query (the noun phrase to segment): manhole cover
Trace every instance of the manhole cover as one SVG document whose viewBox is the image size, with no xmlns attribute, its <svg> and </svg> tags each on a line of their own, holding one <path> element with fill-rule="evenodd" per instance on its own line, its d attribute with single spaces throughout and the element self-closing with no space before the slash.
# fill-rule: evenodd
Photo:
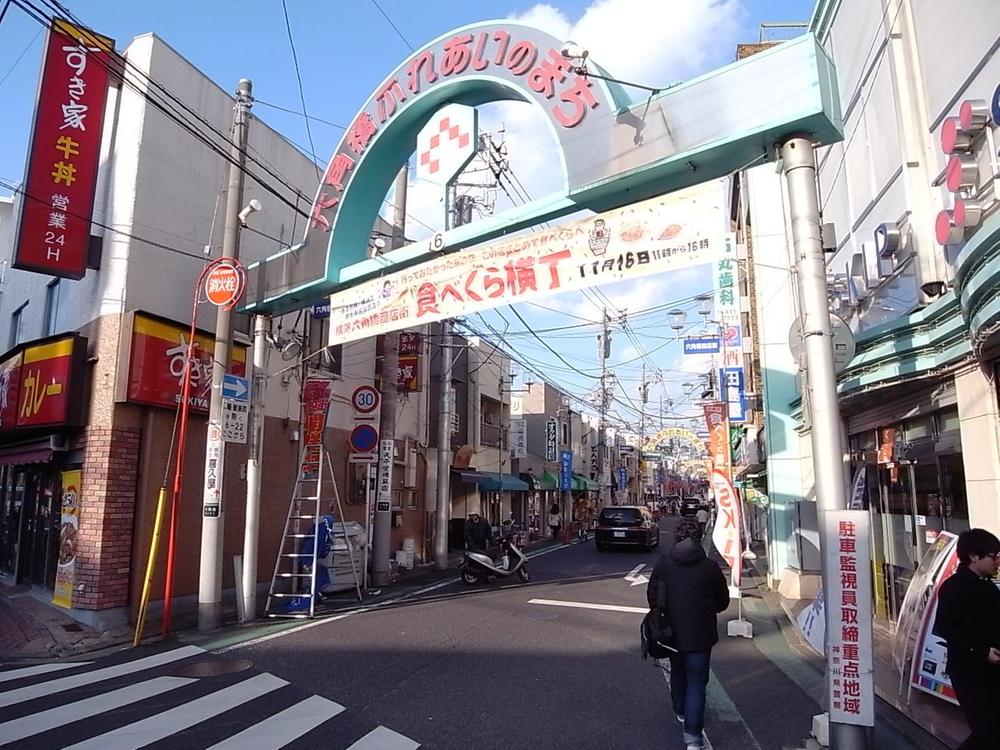
<svg viewBox="0 0 1000 750">
<path fill-rule="evenodd" d="M 187 664 L 172 671 L 171 674 L 175 676 L 197 678 L 209 677 L 235 673 L 247 670 L 252 667 L 252 662 L 245 659 L 209 659 Z"/>
</svg>

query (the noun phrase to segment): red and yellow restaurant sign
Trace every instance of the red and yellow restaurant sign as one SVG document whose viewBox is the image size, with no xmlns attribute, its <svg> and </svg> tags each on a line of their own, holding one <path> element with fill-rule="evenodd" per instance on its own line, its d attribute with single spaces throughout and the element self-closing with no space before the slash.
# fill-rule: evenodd
<svg viewBox="0 0 1000 750">
<path fill-rule="evenodd" d="M 86 354 L 86 339 L 75 335 L 67 335 L 23 345 L 9 354 L 0 364 L 0 430 L 4 431 L 77 425 L 81 423 L 83 404 L 81 395 L 83 362 Z"/>
<path fill-rule="evenodd" d="M 112 40 L 55 18 L 48 34 L 26 176 L 20 223 L 14 254 L 13 267 L 77 280 L 85 275 L 109 81 L 118 60 Z"/>
<path fill-rule="evenodd" d="M 185 361 L 189 347 L 190 327 L 143 313 L 136 313 L 133 317 L 131 348 L 126 397 L 128 401 L 174 409 L 180 401 Z M 194 357 L 190 406 L 193 410 L 207 413 L 210 405 L 214 337 L 199 331 L 194 338 Z M 246 375 L 247 347 L 237 343 L 232 350 L 231 373 L 241 376 Z"/>
</svg>

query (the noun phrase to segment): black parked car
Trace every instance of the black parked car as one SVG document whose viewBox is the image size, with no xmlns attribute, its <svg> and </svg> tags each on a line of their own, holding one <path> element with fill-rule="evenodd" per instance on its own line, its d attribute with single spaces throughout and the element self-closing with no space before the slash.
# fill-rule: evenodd
<svg viewBox="0 0 1000 750">
<path fill-rule="evenodd" d="M 695 517 L 699 509 L 706 506 L 705 501 L 698 497 L 684 497 L 681 503 L 681 516 Z"/>
<path fill-rule="evenodd" d="M 615 506 L 604 508 L 599 515 L 595 536 L 597 550 L 601 551 L 613 546 L 638 546 L 648 550 L 659 545 L 659 527 L 648 508 L 641 506 Z"/>
</svg>

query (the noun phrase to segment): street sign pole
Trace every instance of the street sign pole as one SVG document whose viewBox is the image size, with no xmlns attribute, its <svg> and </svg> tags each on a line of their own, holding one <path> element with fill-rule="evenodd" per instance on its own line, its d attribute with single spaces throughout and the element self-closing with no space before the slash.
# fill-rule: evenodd
<svg viewBox="0 0 1000 750">
<path fill-rule="evenodd" d="M 198 630 L 203 632 L 218 629 L 221 625 L 222 584 L 223 506 L 223 483 L 225 460 L 225 444 L 222 438 L 222 377 L 229 370 L 233 335 L 231 307 L 220 304 L 217 308 L 211 394 L 206 450 L 203 494 L 198 599 Z M 241 78 L 236 96 L 229 176 L 226 204 L 226 217 L 221 257 L 236 261 L 239 255 L 240 215 L 243 192 L 249 113 L 252 100 L 252 82 Z"/>
<path fill-rule="evenodd" d="M 812 143 L 804 137 L 793 137 L 781 144 L 781 163 L 788 190 L 790 215 L 799 284 L 800 313 L 804 343 L 811 422 L 810 431 L 820 532 L 824 590 L 833 591 L 829 576 L 836 573 L 827 564 L 828 553 L 837 536 L 829 524 L 834 511 L 843 511 L 848 507 L 843 468 L 842 426 L 839 411 L 833 348 L 833 336 L 828 308 L 826 270 L 821 234 L 815 155 Z M 869 726 L 830 720 L 830 745 L 833 750 L 863 750 L 871 746 Z M 827 648 L 826 685 L 828 711 L 833 705 L 834 680 L 840 669 L 831 650 Z M 828 606 L 826 610 L 828 635 L 841 627 L 839 606 Z M 860 643 L 871 643 L 872 620 L 859 618 Z M 866 687 L 867 699 L 873 701 L 872 674 L 860 675 Z M 871 570 L 858 568 L 858 576 L 871 576 Z M 866 664 L 872 663 L 868 653 Z"/>
</svg>

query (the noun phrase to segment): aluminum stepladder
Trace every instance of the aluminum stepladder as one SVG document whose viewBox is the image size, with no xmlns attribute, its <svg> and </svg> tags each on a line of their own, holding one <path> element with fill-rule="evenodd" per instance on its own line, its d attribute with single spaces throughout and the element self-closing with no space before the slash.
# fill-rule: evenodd
<svg viewBox="0 0 1000 750">
<path fill-rule="evenodd" d="M 305 474 L 303 464 L 304 448 L 300 457 L 298 474 L 289 507 L 270 587 L 265 612 L 269 618 L 285 617 L 300 619 L 309 619 L 315 616 L 316 602 L 320 593 L 316 590 L 318 552 L 317 535 L 323 514 L 324 473 L 328 473 L 336 504 L 339 523 L 334 523 L 330 532 L 332 544 L 338 525 L 349 557 L 358 602 L 362 601 L 361 583 L 347 533 L 341 500 L 329 452 L 324 443 L 320 447 L 319 469 L 314 478 Z M 308 610 L 277 611 L 282 602 L 298 599 L 308 599 Z M 311 540 L 311 551 L 301 552 L 306 540 Z"/>
</svg>

